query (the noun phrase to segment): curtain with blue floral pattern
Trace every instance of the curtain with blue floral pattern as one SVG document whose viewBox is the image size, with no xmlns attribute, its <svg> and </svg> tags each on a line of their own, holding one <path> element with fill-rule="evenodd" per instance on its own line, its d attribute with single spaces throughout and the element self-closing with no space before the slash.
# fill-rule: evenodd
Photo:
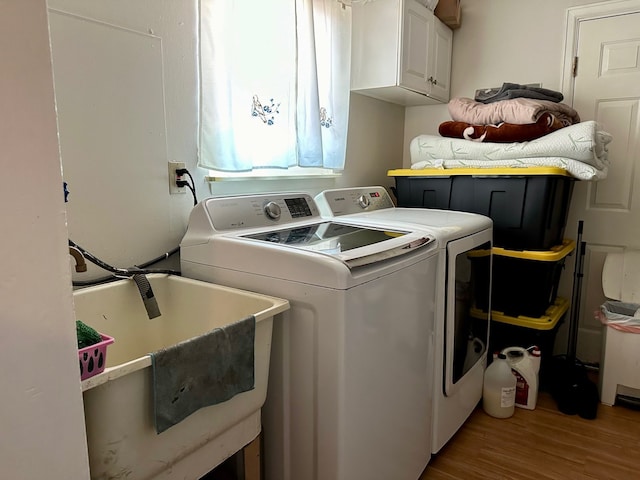
<svg viewBox="0 0 640 480">
<path fill-rule="evenodd" d="M 340 170 L 344 168 L 349 105 L 351 22 L 351 10 L 336 0 L 200 0 L 200 97 L 199 166 L 222 171 L 249 171 L 260 168 L 319 167 Z"/>
</svg>

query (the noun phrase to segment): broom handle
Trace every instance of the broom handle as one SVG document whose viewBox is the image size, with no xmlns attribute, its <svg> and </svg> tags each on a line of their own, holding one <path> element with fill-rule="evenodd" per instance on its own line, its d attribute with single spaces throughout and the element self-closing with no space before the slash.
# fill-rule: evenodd
<svg viewBox="0 0 640 480">
<path fill-rule="evenodd" d="M 577 347 L 579 321 L 579 317 L 581 290 L 581 286 L 583 274 L 583 265 L 586 248 L 586 243 L 582 242 L 583 222 L 581 219 L 578 224 L 577 250 L 576 255 L 574 271 L 574 277 L 570 316 L 569 335 L 569 342 L 567 352 L 567 359 L 570 364 L 575 364 Z"/>
</svg>

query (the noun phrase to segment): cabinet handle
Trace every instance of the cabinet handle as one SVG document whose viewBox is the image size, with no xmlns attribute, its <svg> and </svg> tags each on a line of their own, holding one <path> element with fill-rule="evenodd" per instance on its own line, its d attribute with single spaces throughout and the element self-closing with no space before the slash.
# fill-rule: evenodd
<svg viewBox="0 0 640 480">
<path fill-rule="evenodd" d="M 433 85 L 437 85 L 437 79 L 434 79 L 433 76 L 431 76 L 426 80 Z"/>
</svg>

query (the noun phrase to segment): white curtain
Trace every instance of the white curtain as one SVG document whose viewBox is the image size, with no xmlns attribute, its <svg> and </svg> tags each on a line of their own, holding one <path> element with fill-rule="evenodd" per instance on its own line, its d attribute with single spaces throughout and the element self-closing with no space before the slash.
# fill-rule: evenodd
<svg viewBox="0 0 640 480">
<path fill-rule="evenodd" d="M 259 168 L 320 167 L 340 170 L 344 168 L 349 104 L 351 25 L 351 9 L 336 0 L 200 0 L 200 102 L 199 167 L 226 171 L 248 171 Z"/>
</svg>

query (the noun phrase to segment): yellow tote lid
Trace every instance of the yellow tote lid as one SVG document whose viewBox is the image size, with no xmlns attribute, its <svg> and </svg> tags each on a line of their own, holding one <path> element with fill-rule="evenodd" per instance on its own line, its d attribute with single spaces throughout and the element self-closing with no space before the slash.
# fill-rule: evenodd
<svg viewBox="0 0 640 480">
<path fill-rule="evenodd" d="M 558 323 L 564 314 L 568 311 L 569 305 L 569 301 L 561 297 L 557 297 L 553 305 L 548 308 L 543 316 L 538 318 L 523 316 L 514 317 L 508 316 L 502 312 L 491 310 L 491 320 L 506 324 L 538 330 L 552 330 Z M 470 312 L 473 317 L 483 319 L 487 319 L 487 312 L 473 307 Z"/>
<path fill-rule="evenodd" d="M 416 169 L 396 169 L 388 170 L 387 176 L 420 177 L 425 177 L 434 176 L 438 177 L 459 176 L 463 175 L 479 177 L 504 176 L 534 176 L 551 175 L 572 177 L 567 171 L 558 167 L 500 167 L 498 168 L 450 168 L 440 169 L 436 168 Z"/>
<path fill-rule="evenodd" d="M 514 250 L 510 250 L 500 247 L 492 247 L 491 252 L 494 255 L 529 260 L 555 262 L 561 260 L 568 255 L 575 249 L 576 245 L 574 240 L 564 239 L 562 244 L 552 247 L 548 250 L 538 251 Z M 489 255 L 489 249 L 476 249 L 468 252 L 466 256 L 474 258 L 479 257 L 484 257 Z"/>
<path fill-rule="evenodd" d="M 548 250 L 540 251 L 514 250 L 505 249 L 501 247 L 493 247 L 492 250 L 493 255 L 524 259 L 529 260 L 555 262 L 561 260 L 568 255 L 575 249 L 576 245 L 575 241 L 570 239 L 564 239 L 562 244 L 555 246 Z"/>
</svg>

